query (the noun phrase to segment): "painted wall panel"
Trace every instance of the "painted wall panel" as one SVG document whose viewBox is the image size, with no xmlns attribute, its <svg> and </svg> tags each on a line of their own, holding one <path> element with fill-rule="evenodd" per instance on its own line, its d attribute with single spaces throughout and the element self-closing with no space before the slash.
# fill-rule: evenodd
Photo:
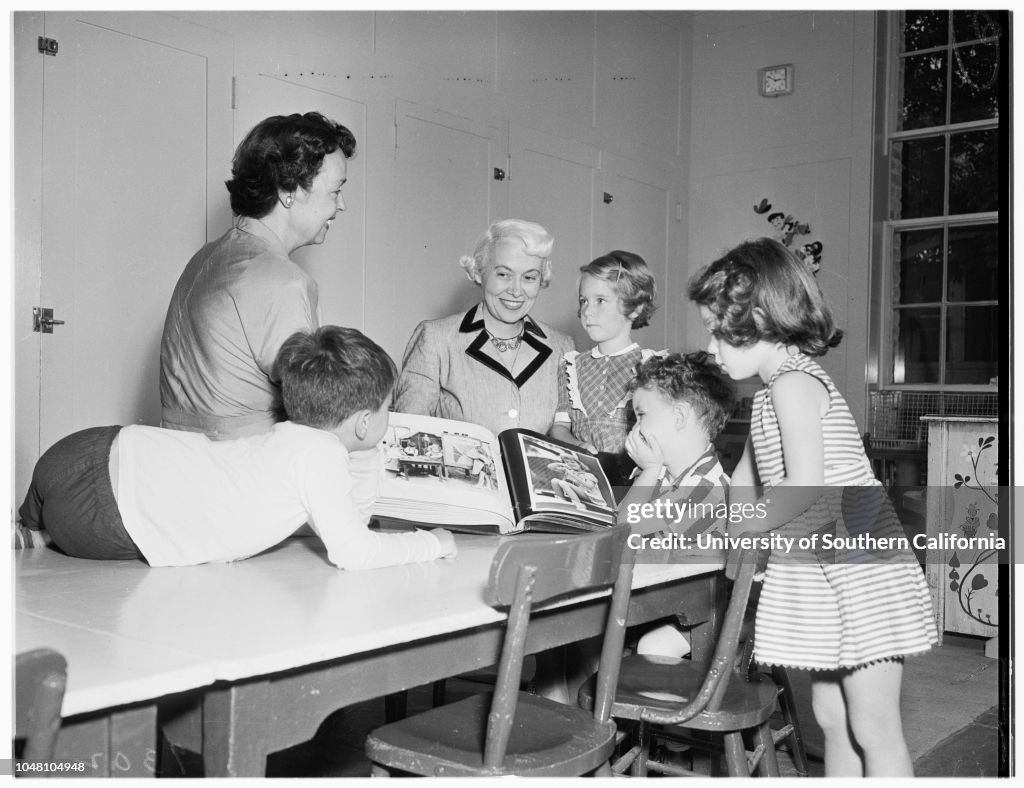
<svg viewBox="0 0 1024 788">
<path fill-rule="evenodd" d="M 672 154 L 677 150 L 680 124 L 679 85 L 681 34 L 647 15 L 624 12 L 597 12 L 597 26 L 597 94 L 596 125 L 602 129 L 602 134 L 619 137 L 626 153 L 631 153 L 634 145 L 652 148 L 664 154 Z"/>
<path fill-rule="evenodd" d="M 579 124 L 591 125 L 593 121 L 594 95 L 594 48 L 595 42 L 594 15 L 590 12 L 498 13 L 497 56 L 497 90 L 515 101 L 519 100 L 533 113 L 545 113 L 561 117 Z"/>
</svg>

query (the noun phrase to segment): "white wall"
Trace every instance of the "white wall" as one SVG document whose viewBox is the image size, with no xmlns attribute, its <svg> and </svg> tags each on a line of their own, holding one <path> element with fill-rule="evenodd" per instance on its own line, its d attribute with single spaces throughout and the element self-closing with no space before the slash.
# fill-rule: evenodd
<svg viewBox="0 0 1024 788">
<path fill-rule="evenodd" d="M 705 12 L 695 14 L 693 36 L 693 98 L 691 107 L 690 266 L 693 272 L 744 239 L 771 233 L 764 215 L 756 215 L 751 207 L 762 198 L 812 226 L 806 241 L 819 240 L 824 244 L 819 280 L 847 337 L 822 359 L 862 426 L 865 413 L 865 380 L 871 228 L 870 204 L 873 120 L 874 12 Z M 757 88 L 757 72 L 760 67 L 789 63 L 795 66 L 795 90 L 790 96 L 761 98 Z M 699 319 L 691 313 L 687 323 L 688 344 L 695 346 L 705 341 Z"/>
<path fill-rule="evenodd" d="M 869 211 L 872 126 L 873 15 L 869 12 L 351 12 L 184 12 L 143 14 L 149 27 L 199 25 L 217 33 L 234 66 L 233 132 L 209 178 L 221 182 L 229 175 L 231 148 L 257 120 L 271 114 L 324 107 L 357 130 L 359 149 L 347 191 L 350 211 L 335 224 L 327 245 L 298 255 L 319 282 L 325 320 L 360 327 L 399 359 L 415 322 L 469 307 L 479 295 L 457 267 L 457 256 L 469 252 L 488 222 L 515 214 L 547 225 L 555 235 L 555 283 L 539 299 L 535 313 L 587 344 L 574 316 L 577 267 L 613 247 L 643 254 L 657 274 L 662 306 L 655 322 L 637 336 L 647 346 L 688 350 L 703 344 L 702 327 L 682 295 L 689 275 L 726 248 L 767 228 L 750 207 L 763 196 L 809 223 L 825 247 L 821 279 L 849 339 L 824 361 L 862 417 L 870 229 Z M 39 433 L 31 391 L 40 336 L 17 335 L 19 457 L 23 466 L 40 447 L 22 436 Z M 39 288 L 40 227 L 38 211 L 20 203 L 15 234 L 19 251 L 15 287 L 20 309 Z M 15 42 L 15 98 L 24 110 L 40 103 L 43 57 L 32 51 L 33 35 Z M 38 192 L 41 147 L 34 126 L 15 116 L 15 181 Z M 755 79 L 759 66 L 794 63 L 796 92 L 772 101 L 758 96 Z M 210 236 L 229 225 L 227 191 L 208 205 Z M 506 169 L 509 179 L 492 180 L 493 167 Z"/>
<path fill-rule="evenodd" d="M 569 160 L 595 158 L 592 166 L 574 172 L 582 179 L 572 198 L 592 204 L 600 199 L 616 158 L 658 173 L 671 211 L 671 227 L 663 220 L 659 238 L 648 247 L 673 259 L 649 259 L 663 281 L 678 265 L 685 245 L 688 196 L 690 14 L 629 12 L 360 12 L 175 13 L 191 22 L 216 29 L 234 41 L 234 72 L 240 83 L 271 79 L 350 100 L 363 107 L 365 122 L 356 164 L 363 182 L 351 179 L 349 202 L 364 202 L 359 228 L 344 216 L 331 231 L 363 246 L 362 254 L 350 254 L 343 263 L 312 269 L 320 282 L 325 319 L 360 326 L 398 359 L 415 322 L 467 307 L 478 294 L 462 275 L 456 258 L 470 251 L 488 222 L 507 217 L 510 207 L 549 227 L 555 236 L 555 283 L 539 300 L 536 314 L 585 340 L 574 319 L 576 269 L 618 243 L 605 232 L 609 210 L 626 210 L 624 203 L 593 204 L 587 229 L 551 210 L 544 196 L 571 187 L 548 172 L 549 183 L 523 190 L 521 162 L 508 160 L 517 127 L 546 136 L 554 147 L 571 146 Z M 653 345 L 675 344 L 682 321 L 673 302 L 641 340 Z M 490 168 L 481 156 L 511 173 L 511 182 L 461 183 Z M 237 140 L 250 126 L 251 107 L 238 107 Z M 433 151 L 443 162 L 409 161 L 413 149 L 424 159 Z M 256 114 L 281 111 L 265 100 Z M 413 130 L 405 111 L 415 104 Z M 411 232 L 423 239 L 418 245 L 406 236 Z M 353 289 L 360 291 L 358 313 Z"/>
<path fill-rule="evenodd" d="M 295 255 L 319 283 L 324 321 L 362 328 L 398 360 L 417 321 L 469 308 L 480 291 L 465 279 L 456 261 L 470 251 L 489 222 L 513 215 L 543 223 L 555 235 L 554 284 L 539 299 L 534 314 L 589 346 L 575 316 L 577 268 L 611 248 L 626 248 L 646 257 L 661 287 L 665 305 L 637 338 L 650 347 L 676 346 L 685 320 L 677 301 L 687 243 L 692 14 L 688 12 L 76 12 L 15 15 L 15 180 L 20 185 L 16 218 L 16 496 L 25 488 L 35 457 L 51 443 L 50 433 L 95 426 L 85 415 L 124 392 L 123 376 L 102 376 L 106 387 L 74 389 L 75 412 L 54 426 L 39 408 L 41 356 L 49 350 L 23 318 L 47 293 L 47 234 L 37 203 L 47 204 L 43 183 L 60 183 L 43 158 L 40 129 L 74 138 L 78 127 L 62 128 L 47 117 L 42 97 L 53 62 L 68 63 L 83 25 L 133 32 L 155 47 L 174 46 L 172 31 L 194 29 L 196 39 L 219 41 L 207 65 L 209 183 L 205 225 L 186 227 L 212 240 L 229 227 L 230 210 L 223 185 L 234 146 L 255 123 L 268 115 L 317 109 L 354 129 L 359 145 L 346 188 L 347 210 L 323 245 Z M 111 292 L 111 304 L 131 311 L 132 326 L 118 341 L 137 342 L 137 337 L 159 335 L 162 310 L 136 308 L 136 292 Z M 138 384 L 137 400 L 104 417 L 109 423 L 150 423 L 159 411 L 156 385 Z M 62 61 L 35 53 L 36 35 L 60 29 Z M 58 340 L 68 345 L 78 326 L 91 325 L 80 304 Z M 123 241 L 107 237 L 105 247 L 91 251 L 124 260 Z M 146 139 L 117 164 L 146 157 Z M 182 220 L 178 212 L 161 218 L 166 226 Z M 503 182 L 491 178 L 496 166 L 509 175 Z M 116 79 L 104 83 L 103 91 L 118 92 Z M 113 196 L 99 191 L 88 198 L 103 202 Z"/>
</svg>

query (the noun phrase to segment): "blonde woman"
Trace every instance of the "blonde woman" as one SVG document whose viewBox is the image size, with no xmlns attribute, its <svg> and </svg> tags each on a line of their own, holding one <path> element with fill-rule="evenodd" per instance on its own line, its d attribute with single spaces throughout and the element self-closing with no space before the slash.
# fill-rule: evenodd
<svg viewBox="0 0 1024 788">
<path fill-rule="evenodd" d="M 559 359 L 575 347 L 571 338 L 530 317 L 529 312 L 551 277 L 552 236 L 539 224 L 513 219 L 493 223 L 479 241 L 473 254 L 459 259 L 467 277 L 481 288 L 481 301 L 466 313 L 422 322 L 415 329 L 404 354 L 402 370 L 396 390 L 395 410 L 473 422 L 496 432 L 516 427 L 547 433 L 552 425 L 558 400 L 557 379 Z"/>
</svg>

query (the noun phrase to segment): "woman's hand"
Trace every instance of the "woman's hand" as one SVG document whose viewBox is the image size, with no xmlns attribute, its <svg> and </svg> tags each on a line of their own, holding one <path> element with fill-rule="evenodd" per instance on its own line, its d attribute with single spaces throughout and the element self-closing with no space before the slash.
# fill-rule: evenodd
<svg viewBox="0 0 1024 788">
<path fill-rule="evenodd" d="M 639 426 L 635 426 L 630 432 L 626 439 L 625 446 L 626 452 L 641 471 L 661 468 L 664 464 L 664 453 L 656 437 L 652 435 L 647 435 L 640 431 Z"/>
</svg>

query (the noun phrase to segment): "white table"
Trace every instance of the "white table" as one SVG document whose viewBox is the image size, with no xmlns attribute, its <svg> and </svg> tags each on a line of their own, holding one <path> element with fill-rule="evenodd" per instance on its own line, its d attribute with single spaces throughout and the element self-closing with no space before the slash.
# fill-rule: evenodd
<svg viewBox="0 0 1024 788">
<path fill-rule="evenodd" d="M 141 774 L 153 768 L 156 702 L 188 690 L 203 690 L 204 722 L 203 749 L 207 775 L 263 774 L 267 753 L 311 738 L 326 715 L 345 706 L 493 664 L 498 654 L 503 615 L 484 604 L 482 594 L 498 537 L 460 535 L 458 558 L 361 572 L 342 572 L 329 564 L 316 538 L 295 539 L 245 562 L 153 569 L 138 561 L 91 561 L 66 557 L 49 550 L 20 550 L 15 559 L 16 651 L 48 646 L 62 652 L 70 663 L 60 751 L 89 755 L 86 774 Z M 634 624 L 679 612 L 696 626 L 693 655 L 699 659 L 708 652 L 718 613 L 715 590 L 718 564 L 637 564 L 629 622 Z M 583 639 L 600 631 L 607 602 L 602 594 L 589 602 L 540 614 L 531 630 L 531 652 Z"/>
</svg>

